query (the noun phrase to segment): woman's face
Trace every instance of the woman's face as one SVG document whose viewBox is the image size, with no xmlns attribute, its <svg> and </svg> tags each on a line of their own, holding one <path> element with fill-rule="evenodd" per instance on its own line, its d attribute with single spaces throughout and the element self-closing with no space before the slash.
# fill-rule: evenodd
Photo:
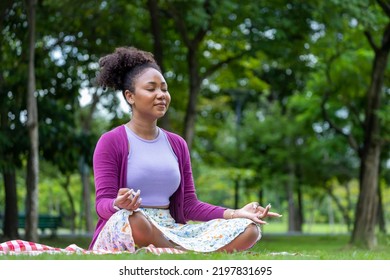
<svg viewBox="0 0 390 280">
<path fill-rule="evenodd" d="M 168 109 L 171 99 L 170 95 L 168 91 L 168 86 L 162 74 L 154 68 L 148 68 L 136 78 L 134 86 L 134 91 L 133 93 L 127 90 L 125 93 L 126 98 L 129 104 L 131 104 L 132 108 L 133 117 L 147 118 L 153 120 L 163 117 Z"/>
</svg>

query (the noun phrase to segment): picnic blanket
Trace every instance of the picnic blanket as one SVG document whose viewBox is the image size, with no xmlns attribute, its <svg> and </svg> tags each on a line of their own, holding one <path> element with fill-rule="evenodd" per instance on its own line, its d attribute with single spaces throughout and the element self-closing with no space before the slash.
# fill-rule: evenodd
<svg viewBox="0 0 390 280">
<path fill-rule="evenodd" d="M 10 240 L 0 244 L 0 255 L 21 255 L 21 254 L 34 256 L 35 255 L 39 255 L 43 253 L 52 254 L 57 254 L 61 253 L 70 254 L 96 254 L 100 255 L 105 254 L 121 254 L 125 253 L 132 254 L 142 252 L 150 253 L 158 255 L 163 254 L 181 254 L 186 252 L 184 251 L 173 248 L 158 248 L 152 245 L 138 249 L 134 253 L 121 251 L 95 250 L 87 250 L 80 247 L 75 244 L 71 244 L 65 248 L 58 248 L 46 245 L 28 241 L 20 240 Z"/>
</svg>

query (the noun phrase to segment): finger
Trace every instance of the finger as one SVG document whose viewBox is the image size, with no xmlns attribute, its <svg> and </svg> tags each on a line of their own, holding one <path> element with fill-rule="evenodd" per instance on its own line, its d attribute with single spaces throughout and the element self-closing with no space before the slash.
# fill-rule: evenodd
<svg viewBox="0 0 390 280">
<path fill-rule="evenodd" d="M 122 195 L 126 194 L 129 190 L 128 188 L 120 188 L 118 191 L 118 195 Z"/>
<path fill-rule="evenodd" d="M 282 215 L 278 213 L 274 212 L 268 212 L 268 216 L 275 217 L 282 217 Z"/>
<path fill-rule="evenodd" d="M 139 208 L 140 207 L 142 202 L 142 198 L 139 198 L 137 202 L 134 207 L 134 210 Z"/>
<path fill-rule="evenodd" d="M 262 218 L 268 217 L 267 216 L 270 209 L 270 205 L 267 205 L 263 212 L 257 217 Z"/>
<path fill-rule="evenodd" d="M 120 192 L 126 191 L 120 195 L 118 191 L 118 195 L 116 201 L 116 205 L 120 207 L 121 208 L 128 209 L 128 205 L 130 204 L 133 191 L 134 190 L 130 189 L 125 188 Z"/>
<path fill-rule="evenodd" d="M 140 190 L 136 190 L 138 191 L 134 193 L 133 191 L 133 201 L 135 199 L 139 200 L 138 199 L 140 196 Z"/>
<path fill-rule="evenodd" d="M 260 219 L 261 218 L 256 217 L 254 220 L 256 223 L 261 224 L 267 224 L 267 222 Z"/>
<path fill-rule="evenodd" d="M 127 191 L 121 195 L 118 195 L 118 201 L 121 202 L 126 203 L 130 198 L 131 200 L 131 198 L 133 194 L 133 190 L 131 189 L 129 190 L 128 188 Z"/>
<path fill-rule="evenodd" d="M 124 200 L 129 198 L 133 193 L 133 189 L 126 189 L 126 191 L 122 193 L 118 193 L 118 198 L 124 199 Z"/>
<path fill-rule="evenodd" d="M 129 207 L 133 208 L 137 203 L 140 197 L 140 190 L 138 190 L 131 199 L 131 203 L 130 201 Z"/>
<path fill-rule="evenodd" d="M 257 212 L 261 212 L 261 213 L 265 211 L 265 208 L 259 205 L 260 206 L 257 206 L 256 210 Z"/>
<path fill-rule="evenodd" d="M 118 191 L 118 195 L 116 199 L 116 202 L 118 206 L 122 206 L 123 207 L 126 203 L 129 197 L 129 189 L 126 189 L 126 192 L 121 194 Z"/>
</svg>

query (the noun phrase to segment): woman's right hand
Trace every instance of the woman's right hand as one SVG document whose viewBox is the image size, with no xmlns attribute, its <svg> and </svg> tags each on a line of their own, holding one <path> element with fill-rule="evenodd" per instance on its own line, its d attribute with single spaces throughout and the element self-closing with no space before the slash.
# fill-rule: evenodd
<svg viewBox="0 0 390 280">
<path fill-rule="evenodd" d="M 125 209 L 133 211 L 139 208 L 143 199 L 140 196 L 140 190 L 136 191 L 135 193 L 133 189 L 123 188 L 118 189 L 118 193 L 114 203 L 114 205 L 122 209 Z"/>
</svg>

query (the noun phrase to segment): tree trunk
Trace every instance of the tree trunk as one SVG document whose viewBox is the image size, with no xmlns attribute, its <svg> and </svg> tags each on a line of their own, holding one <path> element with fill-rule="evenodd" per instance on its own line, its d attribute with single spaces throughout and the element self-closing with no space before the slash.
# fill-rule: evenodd
<svg viewBox="0 0 390 280">
<path fill-rule="evenodd" d="M 380 186 L 378 186 L 378 218 L 377 216 L 380 233 L 381 232 L 385 234 L 387 233 L 386 227 L 386 223 L 385 218 L 383 205 L 382 192 Z"/>
<path fill-rule="evenodd" d="M 79 172 L 81 180 L 82 186 L 82 192 L 80 212 L 80 218 L 81 224 L 85 220 L 85 228 L 88 233 L 93 232 L 94 228 L 92 217 L 91 205 L 90 182 L 90 167 L 84 158 L 86 158 L 84 154 L 81 154 L 78 162 L 79 166 Z M 100 97 L 99 92 L 95 90 L 92 96 L 92 103 L 89 109 L 89 112 L 86 117 L 80 120 L 82 125 L 82 130 L 83 136 L 88 137 L 91 133 L 91 131 L 93 116 L 96 110 Z M 82 226 L 79 227 L 82 228 Z"/>
<path fill-rule="evenodd" d="M 374 248 L 377 244 L 375 233 L 375 229 L 377 214 L 378 200 L 377 191 L 378 171 L 380 147 L 372 147 L 368 153 L 364 160 L 364 168 L 362 171 L 362 180 L 360 183 L 360 191 L 357 206 L 355 212 L 355 219 L 354 228 L 351 240 L 353 244 L 370 248 Z"/>
<path fill-rule="evenodd" d="M 287 184 L 288 204 L 288 232 L 296 232 L 296 210 L 294 198 L 294 193 L 293 186 L 290 181 Z"/>
<path fill-rule="evenodd" d="M 4 236 L 8 239 L 15 239 L 19 238 L 18 229 L 18 211 L 17 202 L 16 179 L 16 172 L 14 168 L 8 170 L 3 169 L 3 177 L 5 189 L 5 211 L 3 229 Z"/>
<path fill-rule="evenodd" d="M 296 172 L 295 168 L 294 163 L 290 161 L 287 164 L 288 175 L 287 182 L 288 208 L 288 216 L 289 214 L 288 223 L 288 232 L 302 232 L 302 222 L 303 215 L 301 215 L 299 208 L 301 205 L 301 197 L 300 190 L 298 190 L 298 208 L 294 196 L 295 191 L 296 179 Z"/>
<path fill-rule="evenodd" d="M 12 164 L 10 160 L 6 167 L 3 167 L 2 174 L 3 172 L 3 177 L 5 196 L 4 214 L 3 233 L 5 237 L 11 239 L 15 239 L 19 237 L 18 232 L 18 213 L 17 202 L 16 179 L 16 173 L 15 168 Z M 12 0 L 5 0 L 0 2 L 0 30 L 3 30 L 4 26 L 4 20 L 9 10 L 12 6 L 13 2 Z M 0 121 L 1 119 L 0 128 L 1 130 L 5 130 L 9 129 L 8 116 L 8 109 L 2 106 L 0 114 Z M 6 96 L 4 85 L 4 79 L 3 72 L 0 71 L 0 95 Z M 3 53 L 3 48 L 4 40 L 2 36 L 0 36 L 0 57 Z M 7 155 L 3 155 L 2 161 L 7 162 Z"/>
<path fill-rule="evenodd" d="M 35 95 L 36 86 L 35 83 L 35 33 L 36 21 L 35 17 L 36 13 L 36 0 L 27 0 L 28 12 L 29 45 L 28 87 L 27 92 L 27 108 L 28 116 L 27 125 L 30 143 L 30 148 L 27 169 L 27 179 L 26 186 L 27 184 L 26 207 L 26 239 L 35 242 L 39 241 L 38 232 L 38 187 L 39 165 L 39 146 L 38 123 L 38 114 L 37 101 Z"/>
<path fill-rule="evenodd" d="M 264 198 L 263 190 L 261 187 L 258 192 L 258 200 L 259 204 L 263 206 L 264 205 L 263 196 Z"/>
<path fill-rule="evenodd" d="M 365 117 L 365 135 L 364 144 L 361 157 L 360 184 L 360 191 L 357 206 L 355 212 L 355 220 L 353 233 L 351 239 L 351 243 L 357 245 L 362 245 L 368 248 L 373 248 L 377 243 L 375 232 L 375 228 L 377 216 L 378 204 L 378 180 L 381 149 L 380 126 L 380 120 L 376 112 L 381 108 L 381 96 L 383 92 L 383 83 L 390 47 L 390 24 L 388 24 L 385 30 L 382 40 L 382 46 L 378 49 L 372 41 L 372 37 L 368 35 L 371 44 L 375 51 L 375 56 L 372 71 L 371 83 L 368 91 L 366 112 Z"/>
<path fill-rule="evenodd" d="M 156 60 L 161 69 L 162 73 L 166 72 L 165 71 L 163 61 L 163 56 L 164 58 L 163 51 L 162 40 L 161 35 L 164 33 L 161 31 L 160 16 L 159 18 L 158 0 L 148 0 L 147 5 L 150 17 L 151 28 L 151 32 L 153 37 L 153 53 Z M 170 130 L 169 111 L 167 111 L 164 117 L 159 120 L 159 126 L 165 129 Z"/>
<path fill-rule="evenodd" d="M 70 183 L 70 175 L 66 175 L 65 178 L 65 182 L 62 184 L 61 184 L 65 191 L 69 201 L 71 208 L 71 223 L 70 228 L 73 235 L 75 232 L 76 227 L 75 224 L 76 213 L 74 200 L 71 193 L 69 189 Z"/>
<path fill-rule="evenodd" d="M 288 197 L 288 216 L 289 214 L 288 223 L 288 232 L 296 232 L 298 231 L 298 227 L 297 223 L 298 219 L 298 214 L 296 205 L 294 197 L 294 187 L 295 183 L 294 168 L 293 163 L 289 162 L 288 165 L 287 191 Z"/>
<path fill-rule="evenodd" d="M 166 12 L 171 15 L 179 32 L 184 44 L 187 49 L 187 64 L 189 76 L 189 96 L 184 123 L 184 127 L 183 134 L 189 148 L 191 149 L 195 133 L 196 106 L 198 94 L 201 86 L 202 79 L 199 72 L 199 66 L 197 54 L 201 43 L 207 33 L 211 28 L 211 21 L 213 14 L 210 1 L 208 0 L 203 2 L 203 8 L 208 17 L 199 27 L 198 31 L 191 37 L 188 27 L 180 11 L 174 3 L 169 5 L 169 10 Z"/>
<path fill-rule="evenodd" d="M 201 82 L 199 77 L 198 68 L 198 64 L 196 55 L 196 51 L 193 47 L 189 47 L 187 58 L 188 63 L 189 77 L 189 100 L 187 105 L 186 112 L 184 128 L 184 137 L 190 149 L 192 146 L 195 134 L 196 110 L 196 106 L 197 102 L 198 94 L 200 90 L 200 84 Z"/>
<path fill-rule="evenodd" d="M 296 231 L 301 232 L 302 232 L 304 220 L 303 207 L 303 198 L 302 189 L 300 184 L 298 184 L 297 187 L 297 193 L 298 203 L 297 216 L 296 227 Z"/>
<path fill-rule="evenodd" d="M 351 192 L 349 183 L 346 183 L 345 185 L 347 200 L 347 211 L 349 212 L 353 210 L 354 204 L 352 203 Z M 352 221 L 350 218 L 348 228 L 348 232 L 351 232 L 352 226 Z"/>
<path fill-rule="evenodd" d="M 91 204 L 90 183 L 90 169 L 88 165 L 86 164 L 84 156 L 83 155 L 80 159 L 80 167 L 79 165 L 83 192 L 82 193 L 82 205 L 81 209 L 83 210 L 85 221 L 86 231 L 89 233 L 93 232 L 94 228 L 92 220 Z"/>
</svg>

